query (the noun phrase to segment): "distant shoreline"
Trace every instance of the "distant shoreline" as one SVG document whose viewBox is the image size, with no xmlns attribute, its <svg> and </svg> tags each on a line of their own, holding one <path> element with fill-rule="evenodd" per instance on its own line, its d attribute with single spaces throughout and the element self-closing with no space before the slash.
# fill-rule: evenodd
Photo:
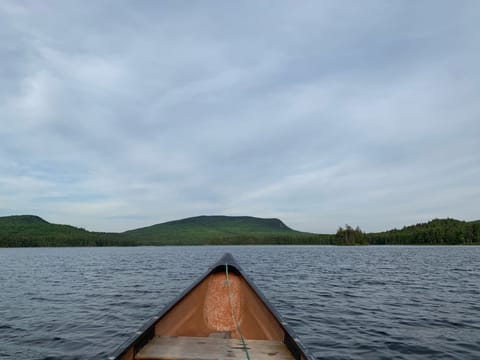
<svg viewBox="0 0 480 360">
<path fill-rule="evenodd" d="M 480 221 L 469 222 L 453 219 L 435 219 L 428 222 L 378 233 L 365 233 L 358 227 L 354 228 L 348 225 L 339 228 L 336 234 L 317 234 L 298 231 L 290 228 L 278 219 L 267 219 L 248 216 L 235 217 L 225 216 L 201 216 L 173 221 L 118 233 L 94 232 L 68 225 L 52 224 L 35 215 L 20 215 L 14 216 L 0 217 L 0 248 L 51 247 L 162 246 L 249 245 L 324 245 L 347 246 L 392 245 L 480 245 Z"/>
<path fill-rule="evenodd" d="M 148 247 L 156 248 L 157 247 L 203 247 L 201 246 L 210 247 L 239 247 L 248 246 L 259 247 L 263 246 L 276 247 L 298 247 L 296 246 L 305 247 L 343 247 L 347 248 L 368 247 L 471 247 L 480 246 L 479 242 L 474 244 L 453 244 L 449 245 L 445 244 L 440 245 L 432 244 L 398 244 L 376 245 L 352 245 L 306 244 L 234 244 L 236 245 L 228 244 L 224 245 L 220 244 L 216 245 L 142 245 L 123 245 L 77 246 L 74 245 L 70 246 L 22 246 L 16 247 L 4 246 L 0 246 L 0 251 L 3 249 L 50 249 L 73 248 L 125 248 Z"/>
</svg>

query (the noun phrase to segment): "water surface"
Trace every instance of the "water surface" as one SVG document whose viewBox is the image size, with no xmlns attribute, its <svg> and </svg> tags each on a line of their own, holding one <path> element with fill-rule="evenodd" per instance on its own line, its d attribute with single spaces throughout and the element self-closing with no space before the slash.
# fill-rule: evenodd
<svg viewBox="0 0 480 360">
<path fill-rule="evenodd" d="M 231 252 L 265 295 L 290 324 L 313 355 L 319 359 L 480 359 L 480 247 L 405 247 L 252 246 L 222 247 L 203 246 L 197 247 L 65 248 L 0 249 L 0 359 L 104 359 L 145 322 L 192 282 L 226 251 Z"/>
</svg>

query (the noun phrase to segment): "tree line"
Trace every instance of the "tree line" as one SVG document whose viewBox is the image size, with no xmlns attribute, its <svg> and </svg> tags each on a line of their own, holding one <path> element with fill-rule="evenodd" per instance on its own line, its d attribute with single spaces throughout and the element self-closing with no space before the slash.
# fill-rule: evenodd
<svg viewBox="0 0 480 360">
<path fill-rule="evenodd" d="M 400 229 L 395 229 L 383 232 L 373 233 L 365 233 L 357 226 L 355 229 L 348 224 L 344 227 L 339 227 L 335 236 L 335 243 L 338 245 L 459 245 L 480 244 L 480 221 L 474 222 L 468 222 L 451 219 L 435 219 L 426 223 L 420 223 Z"/>
<path fill-rule="evenodd" d="M 468 222 L 451 219 L 435 219 L 426 223 L 420 223 L 400 229 L 394 229 L 389 231 L 377 233 L 372 233 L 367 235 L 369 244 L 381 245 L 385 244 L 416 245 L 459 245 L 480 244 L 480 222 Z"/>
<path fill-rule="evenodd" d="M 289 245 L 431 245 L 443 245 L 480 244 L 480 221 L 474 222 L 468 222 L 451 219 L 436 219 L 426 223 L 422 223 L 398 229 L 375 233 L 365 233 L 358 226 L 354 228 L 348 224 L 343 227 L 339 227 L 335 235 L 323 234 L 293 233 L 283 234 L 252 234 L 225 236 L 215 236 L 184 239 L 173 236 L 157 236 L 153 235 L 143 238 L 123 233 L 110 233 L 92 232 L 70 226 L 45 223 L 13 224 L 0 222 L 0 247 L 42 247 L 65 246 L 127 246 L 150 245 L 230 245 L 254 244 Z"/>
</svg>

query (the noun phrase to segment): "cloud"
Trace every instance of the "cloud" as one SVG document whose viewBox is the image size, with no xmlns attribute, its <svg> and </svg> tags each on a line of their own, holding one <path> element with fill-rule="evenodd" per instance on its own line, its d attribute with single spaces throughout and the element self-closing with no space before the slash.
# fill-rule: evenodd
<svg viewBox="0 0 480 360">
<path fill-rule="evenodd" d="M 2 59 L 0 90 L 0 214 L 36 213 L 54 222 L 69 223 L 95 230 L 119 230 L 200 214 L 221 214 L 279 217 L 292 227 L 307 231 L 330 232 L 347 222 L 372 231 L 445 216 L 474 220 L 478 218 L 480 171 L 479 141 L 480 45 L 477 21 L 480 6 L 473 2 L 454 5 L 429 1 L 412 4 L 372 1 L 345 4 L 329 1 L 301 3 L 279 2 L 273 7 L 253 2 L 238 4 L 162 2 L 131 5 L 127 2 L 77 3 L 50 2 L 21 4 L 7 1 L 0 4 L 0 55 Z"/>
</svg>

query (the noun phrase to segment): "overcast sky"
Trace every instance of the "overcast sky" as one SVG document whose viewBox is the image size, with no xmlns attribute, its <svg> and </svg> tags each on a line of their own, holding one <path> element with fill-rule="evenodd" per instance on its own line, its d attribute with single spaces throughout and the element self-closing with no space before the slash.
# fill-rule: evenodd
<svg viewBox="0 0 480 360">
<path fill-rule="evenodd" d="M 279 218 L 295 229 L 317 232 L 335 232 L 338 226 L 348 223 L 371 232 L 447 216 L 472 221 L 480 218 L 480 1 L 473 1 L 210 1 L 0 1 L 0 215 L 36 214 L 51 222 L 72 224 L 92 230 L 118 231 L 201 214 L 247 215 Z"/>
</svg>

